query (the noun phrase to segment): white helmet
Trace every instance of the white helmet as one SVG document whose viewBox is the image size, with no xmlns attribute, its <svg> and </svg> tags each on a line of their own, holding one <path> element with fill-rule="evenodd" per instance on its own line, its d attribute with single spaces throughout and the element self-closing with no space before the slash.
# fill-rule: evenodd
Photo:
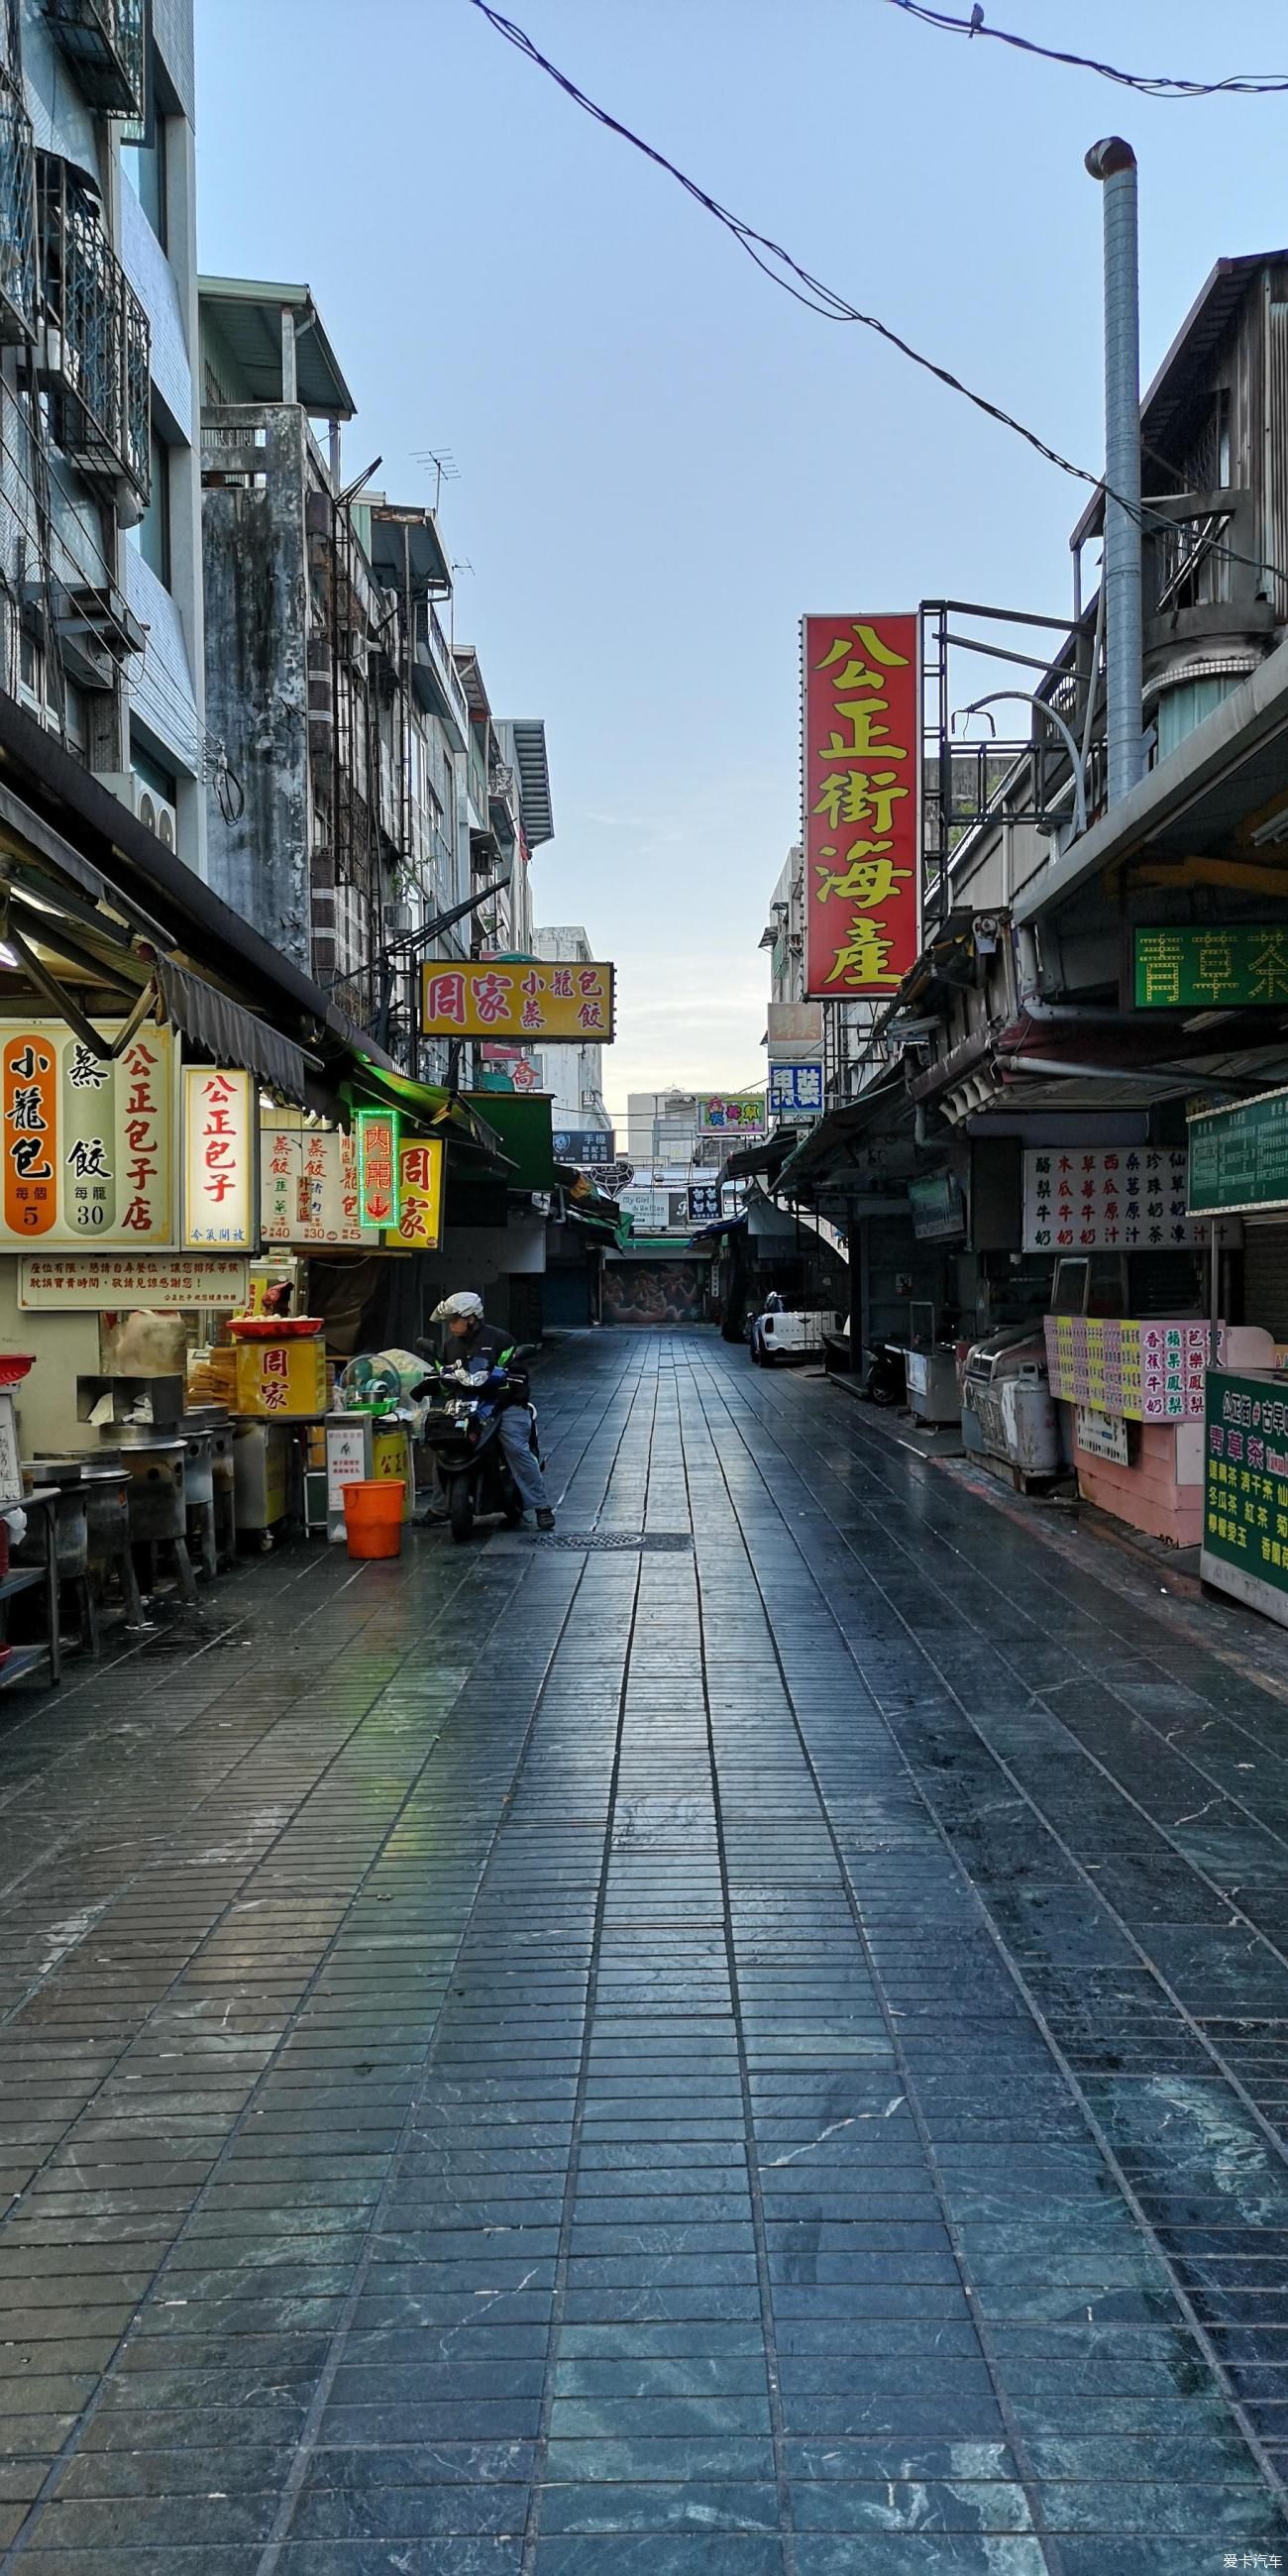
<svg viewBox="0 0 1288 2576">
<path fill-rule="evenodd" d="M 442 1321 L 454 1318 L 466 1318 L 482 1320 L 484 1313 L 483 1301 L 475 1292 L 464 1291 L 452 1294 L 442 1300 L 433 1311 L 430 1321 Z"/>
</svg>

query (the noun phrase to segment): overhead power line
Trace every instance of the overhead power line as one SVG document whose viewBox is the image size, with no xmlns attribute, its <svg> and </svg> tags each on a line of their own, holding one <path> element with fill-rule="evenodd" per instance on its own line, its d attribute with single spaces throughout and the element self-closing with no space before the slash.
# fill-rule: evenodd
<svg viewBox="0 0 1288 2576">
<path fill-rule="evenodd" d="M 1040 43 L 1016 32 L 988 25 L 978 0 L 966 19 L 924 5 L 924 0 L 887 0 L 906 14 L 937 30 L 971 38 L 981 36 L 1064 67 L 1082 69 L 1139 94 L 1163 99 L 1188 100 L 1219 95 L 1269 95 L 1288 91 L 1288 74 L 1239 74 L 1208 82 L 1167 75 L 1143 75 L 1131 73 L 1103 61 Z"/>
<path fill-rule="evenodd" d="M 1046 462 L 1125 509 L 1140 527 L 1174 525 L 1171 519 L 1115 492 L 1100 474 L 1073 461 L 1013 415 L 923 352 L 878 317 L 865 312 L 811 273 L 786 248 L 731 211 L 663 153 L 591 97 L 539 49 L 529 33 L 486 0 L 468 0 L 497 33 L 545 75 L 584 113 L 621 139 L 676 182 L 694 202 L 728 232 L 770 282 L 825 320 L 860 326 L 874 333 L 918 368 L 1024 442 Z M 1288 574 L 1261 558 L 1241 554 L 1220 539 L 1214 539 L 1210 551 L 1288 584 Z"/>
</svg>

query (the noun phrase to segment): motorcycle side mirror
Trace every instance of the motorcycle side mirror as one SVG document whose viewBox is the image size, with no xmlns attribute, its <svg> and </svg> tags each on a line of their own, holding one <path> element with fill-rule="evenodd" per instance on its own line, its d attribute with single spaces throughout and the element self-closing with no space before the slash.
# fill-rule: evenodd
<svg viewBox="0 0 1288 2576">
<path fill-rule="evenodd" d="M 530 1343 L 521 1342 L 516 1344 L 511 1355 L 512 1359 L 515 1363 L 520 1363 L 536 1355 L 538 1345 Z"/>
</svg>

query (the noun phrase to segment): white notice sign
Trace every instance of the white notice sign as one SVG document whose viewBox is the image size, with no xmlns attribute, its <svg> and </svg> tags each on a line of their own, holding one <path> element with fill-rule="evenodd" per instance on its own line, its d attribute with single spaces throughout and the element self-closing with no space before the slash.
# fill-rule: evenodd
<svg viewBox="0 0 1288 2576">
<path fill-rule="evenodd" d="M 1112 1148 L 1052 1147 L 1024 1152 L 1023 1249 L 1056 1252 L 1157 1250 L 1208 1243 L 1209 1221 L 1187 1214 L 1187 1151 L 1139 1146 Z"/>
<path fill-rule="evenodd" d="M 249 1261 L 245 1257 L 129 1254 L 32 1255 L 19 1258 L 18 1302 L 21 1309 L 183 1309 L 209 1307 L 233 1314 L 246 1308 L 249 1297 Z"/>
</svg>

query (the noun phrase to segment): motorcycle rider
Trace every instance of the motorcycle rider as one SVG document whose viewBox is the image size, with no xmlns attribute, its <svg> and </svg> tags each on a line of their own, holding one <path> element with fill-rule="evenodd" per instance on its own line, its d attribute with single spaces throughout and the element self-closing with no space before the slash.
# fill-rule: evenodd
<svg viewBox="0 0 1288 2576">
<path fill-rule="evenodd" d="M 431 1322 L 446 1322 L 451 1344 L 445 1358 L 473 1369 L 505 1366 L 515 1347 L 511 1336 L 486 1322 L 482 1300 L 475 1292 L 461 1291 L 444 1298 L 434 1310 Z M 532 1408 L 526 1403 L 513 1403 L 501 1408 L 498 1430 L 500 1443 L 519 1495 L 526 1508 L 534 1511 L 538 1529 L 551 1530 L 556 1524 L 539 1458 L 530 1443 Z"/>
</svg>

